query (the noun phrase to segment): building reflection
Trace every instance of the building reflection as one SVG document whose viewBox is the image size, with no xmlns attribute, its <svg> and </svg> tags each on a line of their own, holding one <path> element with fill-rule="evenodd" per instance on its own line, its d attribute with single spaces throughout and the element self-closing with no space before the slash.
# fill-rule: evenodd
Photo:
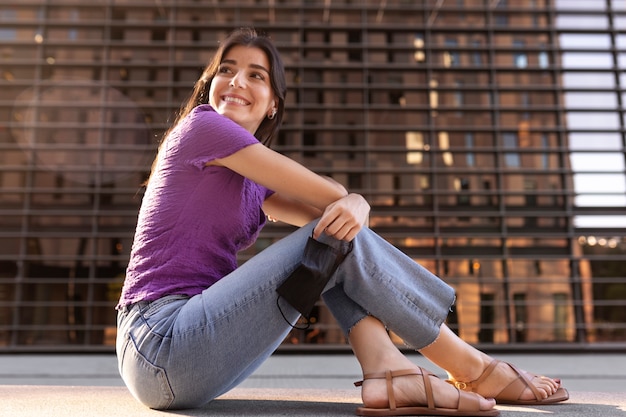
<svg viewBox="0 0 626 417">
<path fill-rule="evenodd" d="M 573 6 L 563 9 L 550 0 L 366 1 L 359 2 L 311 0 L 215 2 L 123 0 L 76 5 L 44 1 L 0 7 L 0 73 L 0 347 L 16 351 L 48 346 L 63 349 L 110 349 L 114 336 L 115 306 L 128 256 L 144 179 L 160 137 L 223 36 L 235 26 L 250 25 L 269 31 L 283 53 L 289 82 L 286 119 L 275 149 L 365 195 L 373 206 L 370 227 L 458 289 L 457 307 L 448 319 L 451 327 L 470 343 L 513 346 L 624 342 L 626 331 L 622 314 L 626 281 L 623 257 L 625 229 L 609 226 L 580 229 L 575 221 L 588 215 L 622 215 L 625 205 L 619 194 L 612 204 L 596 204 L 592 190 L 585 198 L 576 189 L 570 155 L 624 153 L 623 122 L 618 109 L 620 68 L 570 63 L 577 46 L 557 37 L 556 28 L 575 36 L 585 31 L 566 22 L 581 13 Z M 345 339 L 327 309 L 320 302 L 316 323 L 308 332 L 293 332 L 283 346 L 345 345 Z M 596 104 L 586 101 L 581 76 L 602 91 L 603 108 L 618 124 L 593 125 L 580 119 L 599 112 Z M 283 224 L 267 225 L 257 245 L 241 255 L 242 262 L 292 230 Z M 624 26 L 623 6 L 611 0 L 591 9 L 592 16 Z M 596 134 L 620 138 L 608 147 L 586 140 Z M 600 53 L 622 57 L 620 36 Z M 590 245 L 590 239 L 605 238 L 616 246 Z M 593 28 L 602 36 L 613 36 L 609 25 Z M 616 172 L 610 167 L 596 166 L 596 173 Z"/>
</svg>

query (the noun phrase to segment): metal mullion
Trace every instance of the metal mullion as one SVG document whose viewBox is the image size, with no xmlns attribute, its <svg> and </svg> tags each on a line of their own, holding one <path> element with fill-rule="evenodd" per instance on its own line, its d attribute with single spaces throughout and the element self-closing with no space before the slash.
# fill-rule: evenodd
<svg viewBox="0 0 626 417">
<path fill-rule="evenodd" d="M 606 0 L 607 13 L 609 22 L 609 28 L 611 41 L 612 51 L 613 69 L 615 70 L 614 77 L 616 87 L 615 92 L 617 96 L 618 111 L 618 115 L 620 123 L 623 152 L 625 163 L 626 165 L 626 124 L 624 112 L 624 102 L 621 91 L 622 91 L 621 78 L 618 70 L 619 68 L 619 59 L 617 47 L 617 30 L 614 23 L 614 17 L 616 12 L 613 8 L 611 0 Z"/>
</svg>

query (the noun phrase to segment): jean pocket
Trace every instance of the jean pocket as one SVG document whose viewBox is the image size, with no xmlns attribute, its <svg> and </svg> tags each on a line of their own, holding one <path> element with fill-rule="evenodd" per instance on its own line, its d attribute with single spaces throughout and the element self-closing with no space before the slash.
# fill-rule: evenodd
<svg viewBox="0 0 626 417">
<path fill-rule="evenodd" d="M 159 299 L 149 303 L 146 308 L 142 310 L 142 315 L 145 319 L 149 319 L 155 314 L 159 312 L 168 305 L 177 301 L 183 300 L 187 300 L 189 297 L 182 295 L 168 295 L 170 296 L 165 296 Z M 177 306 L 173 306 L 171 307 L 177 308 Z"/>
<path fill-rule="evenodd" d="M 131 337 L 127 337 L 127 339 L 118 355 L 120 355 L 120 364 L 119 364 L 121 376 L 132 395 L 139 401 L 148 407 L 154 409 L 166 409 L 171 405 L 174 400 L 174 394 L 169 383 L 165 370 L 149 362 L 137 349 Z"/>
</svg>

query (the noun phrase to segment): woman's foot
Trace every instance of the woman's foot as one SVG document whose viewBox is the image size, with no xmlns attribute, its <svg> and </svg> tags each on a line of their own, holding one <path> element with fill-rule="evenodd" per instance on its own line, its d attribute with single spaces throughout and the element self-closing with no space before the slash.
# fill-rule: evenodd
<svg viewBox="0 0 626 417">
<path fill-rule="evenodd" d="M 395 407 L 399 408 L 420 406 L 425 407 L 429 404 L 420 368 L 416 368 L 416 375 L 395 376 L 392 381 L 393 387 L 393 394 L 395 398 Z M 387 388 L 387 382 L 385 378 L 379 378 L 365 379 L 362 384 L 362 400 L 365 408 L 381 409 L 390 407 L 390 400 Z M 426 376 L 430 381 L 432 387 L 434 403 L 434 407 L 455 410 L 459 405 L 459 391 L 454 387 L 442 380 L 436 377 Z M 495 400 L 476 396 L 479 401 L 479 409 L 484 411 L 492 410 L 495 405 Z"/>
<path fill-rule="evenodd" d="M 477 393 L 487 398 L 495 398 L 498 403 L 521 404 L 535 404 L 560 402 L 566 400 L 569 396 L 566 390 L 561 387 L 560 380 L 533 374 L 519 369 L 513 365 L 484 356 L 482 363 L 482 368 L 470 370 L 464 375 L 450 375 L 450 382 L 460 389 Z"/>
</svg>

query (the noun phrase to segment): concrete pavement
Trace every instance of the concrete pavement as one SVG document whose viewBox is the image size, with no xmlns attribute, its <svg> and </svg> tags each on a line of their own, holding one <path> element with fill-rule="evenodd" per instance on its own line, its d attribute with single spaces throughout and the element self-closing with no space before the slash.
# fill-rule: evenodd
<svg viewBox="0 0 626 417">
<path fill-rule="evenodd" d="M 147 409 L 135 401 L 124 386 L 117 372 L 115 357 L 111 355 L 26 355 L 0 354 L 0 417 L 67 417 L 162 416 L 166 415 L 203 416 L 351 416 L 360 402 L 360 390 L 352 386 L 352 381 L 360 379 L 360 371 L 357 363 L 351 355 L 276 354 L 239 387 L 207 406 L 199 409 L 161 412 Z M 534 372 L 560 377 L 572 396 L 568 402 L 551 406 L 529 407 L 497 406 L 503 417 L 531 417 L 537 413 L 564 416 L 579 416 L 626 417 L 626 354 L 604 353 L 584 354 L 501 354 L 493 356 Z M 444 373 L 417 354 L 410 356 L 414 363 L 432 370 L 444 378 Z"/>
</svg>

